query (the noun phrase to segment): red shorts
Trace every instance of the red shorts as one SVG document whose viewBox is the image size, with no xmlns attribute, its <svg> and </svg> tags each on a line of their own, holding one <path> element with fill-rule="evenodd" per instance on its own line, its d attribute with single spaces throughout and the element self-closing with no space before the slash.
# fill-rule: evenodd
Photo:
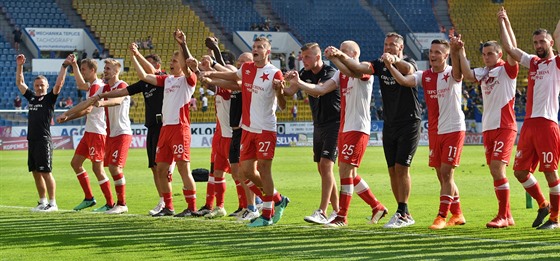
<svg viewBox="0 0 560 261">
<path fill-rule="evenodd" d="M 160 136 L 158 142 L 156 152 L 156 162 L 165 162 L 170 164 L 174 161 L 190 161 L 190 147 L 191 139 L 190 126 L 177 124 L 178 125 L 166 125 L 161 128 Z"/>
<path fill-rule="evenodd" d="M 429 136 L 429 167 L 440 167 L 442 163 L 445 163 L 454 166 L 458 166 L 460 161 L 460 157 L 462 150 L 465 137 L 465 131 L 460 131 L 456 132 L 448 133 L 444 134 L 430 133 Z"/>
<path fill-rule="evenodd" d="M 125 166 L 129 148 L 132 140 L 132 135 L 123 134 L 115 137 L 108 137 L 106 138 L 104 166 L 114 165 L 115 166 L 123 167 Z"/>
<path fill-rule="evenodd" d="M 220 131 L 216 131 L 213 137 L 212 142 L 211 163 L 214 163 L 214 170 L 219 170 L 230 173 L 230 167 L 229 156 L 230 146 L 232 138 L 222 137 Z"/>
<path fill-rule="evenodd" d="M 359 167 L 359 166 L 364 155 L 366 149 L 369 142 L 369 135 L 362 132 L 354 131 L 344 132 L 339 133 L 339 137 L 338 148 L 339 155 L 338 159 L 340 163 L 341 162 L 347 163 L 354 166 Z"/>
<path fill-rule="evenodd" d="M 95 162 L 102 162 L 104 159 L 106 135 L 98 134 L 97 133 L 85 132 L 76 149 L 75 155 L 79 155 L 89 159 Z"/>
<path fill-rule="evenodd" d="M 532 173 L 536 170 L 537 163 L 539 166 L 539 171 L 554 171 L 558 169 L 558 163 L 560 156 L 560 132 L 557 123 L 543 118 L 526 119 L 521 130 L 517 148 L 513 170 L 527 170 Z"/>
<path fill-rule="evenodd" d="M 483 133 L 483 143 L 484 145 L 487 164 L 490 165 L 491 160 L 496 160 L 509 164 L 509 162 L 515 141 L 517 135 L 517 131 L 510 129 L 496 129 L 494 130 L 488 130 Z"/>
<path fill-rule="evenodd" d="M 244 130 L 243 129 L 242 134 L 240 152 L 240 161 L 252 159 L 259 159 L 272 160 L 274 156 L 275 149 L 277 138 L 276 132 L 268 131 L 262 131 L 262 133 L 255 133 Z"/>
</svg>

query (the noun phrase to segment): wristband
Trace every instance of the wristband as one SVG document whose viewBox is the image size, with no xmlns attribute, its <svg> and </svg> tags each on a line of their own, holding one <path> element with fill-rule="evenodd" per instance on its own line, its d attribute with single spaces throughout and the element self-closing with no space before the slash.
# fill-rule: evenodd
<svg viewBox="0 0 560 261">
<path fill-rule="evenodd" d="M 213 69 L 217 63 L 218 62 L 214 61 L 213 62 L 211 66 Z"/>
<path fill-rule="evenodd" d="M 64 64 L 63 62 L 62 66 L 63 68 L 67 68 L 69 65 L 68 64 Z"/>
</svg>

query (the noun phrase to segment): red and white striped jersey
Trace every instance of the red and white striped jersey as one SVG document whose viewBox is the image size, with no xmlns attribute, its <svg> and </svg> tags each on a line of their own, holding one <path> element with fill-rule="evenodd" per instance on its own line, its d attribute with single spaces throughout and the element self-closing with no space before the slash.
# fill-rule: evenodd
<svg viewBox="0 0 560 261">
<path fill-rule="evenodd" d="M 129 113 L 130 105 L 130 96 L 125 96 L 122 101 L 120 105 L 105 108 L 108 121 L 107 122 L 107 126 L 109 137 L 115 137 L 124 134 L 132 135 L 130 123 Z M 118 89 L 126 88 L 128 85 L 125 81 L 119 80 L 113 86 L 109 86 L 107 83 L 104 87 L 104 92 L 112 91 Z"/>
<path fill-rule="evenodd" d="M 91 111 L 86 117 L 85 131 L 87 132 L 105 135 L 107 134 L 107 126 L 105 118 L 105 112 L 103 107 L 97 107 L 93 106 Z M 86 95 L 88 99 L 89 98 L 103 92 L 103 86 L 105 85 L 101 79 L 97 79 L 92 83 L 88 83 L 89 87 Z"/>
<path fill-rule="evenodd" d="M 556 56 L 550 59 L 542 59 L 537 56 L 524 53 L 521 59 L 520 64 L 530 69 L 529 70 L 527 93 L 526 114 L 525 119 L 542 117 L 555 122 L 558 122 L 558 111 L 559 109 L 558 98 L 560 91 L 560 56 Z"/>
<path fill-rule="evenodd" d="M 194 92 L 197 79 L 195 74 L 193 72 L 188 78 L 184 76 L 176 77 L 172 75 L 156 75 L 157 82 L 157 86 L 164 88 L 164 95 L 162 109 L 162 120 L 163 126 L 180 124 L 189 126 L 190 122 L 189 103 Z"/>
<path fill-rule="evenodd" d="M 215 87 L 217 88 L 215 96 L 215 105 L 217 121 L 216 127 L 217 127 L 216 131 L 221 131 L 221 137 L 232 138 L 232 128 L 229 123 L 230 112 L 230 108 L 231 100 L 230 101 L 231 93 L 227 90 L 219 87 Z"/>
<path fill-rule="evenodd" d="M 438 134 L 443 134 L 466 130 L 464 113 L 461 108 L 461 99 L 462 81 L 456 82 L 452 75 L 452 66 L 447 66 L 443 72 L 436 73 L 431 69 L 424 71 L 417 71 L 414 75 L 417 85 L 423 86 L 428 112 L 428 128 L 429 132 L 434 132 Z"/>
<path fill-rule="evenodd" d="M 269 63 L 261 68 L 257 67 L 253 62 L 245 62 L 237 72 L 238 77 L 242 80 L 242 98 L 243 102 L 242 115 L 242 128 L 253 133 L 261 133 L 263 130 L 276 132 L 276 125 L 277 119 L 275 113 L 277 106 L 277 100 L 275 91 L 273 88 L 273 79 L 283 80 L 283 76 L 281 71 L 273 65 Z"/>
<path fill-rule="evenodd" d="M 370 135 L 371 127 L 371 123 L 370 106 L 374 79 L 371 75 L 367 74 L 360 78 L 349 77 L 337 71 L 331 79 L 334 80 L 340 89 L 341 99 L 341 112 L 340 131 L 343 132 L 357 131 Z"/>
<path fill-rule="evenodd" d="M 482 124 L 483 132 L 489 130 L 494 130 L 499 128 L 517 130 L 516 119 L 514 109 L 516 86 L 516 80 L 519 70 L 519 65 L 512 66 L 503 60 L 499 60 L 496 66 L 490 70 L 488 67 L 480 68 L 475 68 L 473 72 L 476 79 L 480 85 L 483 98 L 483 109 Z"/>
</svg>

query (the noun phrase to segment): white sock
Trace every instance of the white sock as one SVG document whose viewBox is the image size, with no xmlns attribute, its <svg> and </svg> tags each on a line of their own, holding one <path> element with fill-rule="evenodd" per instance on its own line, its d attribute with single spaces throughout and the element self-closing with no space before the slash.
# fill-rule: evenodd
<svg viewBox="0 0 560 261">
<path fill-rule="evenodd" d="M 46 205 L 48 203 L 47 198 L 40 198 L 39 200 L 39 204 L 43 204 Z"/>
<path fill-rule="evenodd" d="M 160 197 L 159 204 L 165 204 L 164 199 L 163 197 Z"/>
<path fill-rule="evenodd" d="M 57 206 L 56 201 L 56 199 L 51 199 L 53 200 L 49 200 L 49 204 L 52 206 Z"/>
</svg>

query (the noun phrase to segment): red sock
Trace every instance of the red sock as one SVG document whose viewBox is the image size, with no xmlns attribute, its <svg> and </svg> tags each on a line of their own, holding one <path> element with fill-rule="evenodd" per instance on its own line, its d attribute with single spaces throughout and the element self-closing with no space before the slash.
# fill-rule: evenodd
<svg viewBox="0 0 560 261">
<path fill-rule="evenodd" d="M 236 189 L 238 197 L 238 207 L 242 209 L 243 208 L 247 208 L 247 197 L 244 189 L 240 182 L 236 180 L 235 182 L 236 186 Z"/>
<path fill-rule="evenodd" d="M 206 204 L 205 202 L 206 207 L 210 209 L 213 207 L 214 203 L 215 193 L 216 188 L 215 182 L 215 178 L 212 172 L 209 176 L 208 183 L 207 181 L 206 196 Z"/>
<path fill-rule="evenodd" d="M 167 193 L 162 193 L 164 200 L 165 204 L 165 208 L 166 208 L 170 210 L 174 210 L 172 194 L 171 192 Z"/>
<path fill-rule="evenodd" d="M 282 201 L 282 197 L 280 193 L 275 189 L 274 188 L 273 199 L 274 203 L 277 204 L 281 202 Z"/>
<path fill-rule="evenodd" d="M 358 174 L 353 180 L 354 190 L 360 197 L 363 200 L 372 208 L 375 208 L 379 203 L 379 202 L 375 197 L 368 185 Z"/>
<path fill-rule="evenodd" d="M 546 200 L 535 177 L 530 173 L 529 173 L 526 178 L 522 180 L 518 179 L 521 184 L 522 182 L 522 184 L 526 191 L 532 198 L 536 200 L 539 206 L 541 206 Z"/>
<path fill-rule="evenodd" d="M 196 211 L 196 191 L 194 190 L 189 190 L 183 189 L 183 194 L 185 198 L 186 202 L 188 206 L 188 209 L 192 211 Z"/>
<path fill-rule="evenodd" d="M 215 181 L 215 192 L 216 202 L 216 206 L 222 208 L 224 207 L 224 199 L 226 188 L 226 182 L 224 177 L 218 178 L 216 176 Z"/>
<path fill-rule="evenodd" d="M 498 200 L 499 207 L 498 216 L 506 218 L 509 217 L 509 204 L 510 190 L 508 181 L 507 177 L 502 179 L 494 181 L 494 187 L 496 196 Z"/>
<path fill-rule="evenodd" d="M 262 197 L 263 201 L 263 203 L 262 214 L 263 218 L 270 220 L 273 214 L 273 196 L 270 196 L 269 195 Z"/>
<path fill-rule="evenodd" d="M 118 175 L 112 176 L 115 183 L 115 188 L 117 196 L 117 205 L 122 205 L 122 206 L 126 205 L 125 189 L 126 181 L 123 173 L 119 173 Z"/>
<path fill-rule="evenodd" d="M 342 178 L 341 181 L 340 195 L 339 202 L 339 206 L 340 210 L 338 212 L 338 216 L 345 217 L 348 215 L 348 212 L 352 196 L 354 190 L 354 186 L 352 180 L 352 178 Z"/>
<path fill-rule="evenodd" d="M 89 200 L 93 199 L 92 189 L 91 188 L 89 180 L 89 177 L 86 171 L 76 175 L 82 188 L 85 196 L 84 197 Z"/>
<path fill-rule="evenodd" d="M 106 178 L 105 180 L 99 182 L 101 183 L 99 184 L 103 194 L 106 200 L 106 204 L 109 206 L 114 206 L 114 201 L 112 196 L 111 187 L 109 179 Z"/>
<path fill-rule="evenodd" d="M 452 215 L 461 215 L 462 213 L 460 205 L 460 200 L 459 196 L 455 196 L 457 197 L 453 197 L 453 200 L 450 206 L 450 209 L 449 209 Z"/>
<path fill-rule="evenodd" d="M 551 183 L 549 183 L 550 192 L 549 197 L 550 195 L 550 219 L 556 221 L 557 223 L 558 219 L 560 203 L 560 180 L 556 181 Z"/>
<path fill-rule="evenodd" d="M 262 199 L 263 197 L 263 193 L 254 183 L 249 180 L 245 180 L 245 183 L 252 192 L 256 195 Z"/>
<path fill-rule="evenodd" d="M 441 195 L 440 198 L 440 203 L 438 215 L 444 217 L 442 218 L 446 218 L 451 206 L 451 204 L 453 201 L 453 197 L 448 195 Z"/>
</svg>

